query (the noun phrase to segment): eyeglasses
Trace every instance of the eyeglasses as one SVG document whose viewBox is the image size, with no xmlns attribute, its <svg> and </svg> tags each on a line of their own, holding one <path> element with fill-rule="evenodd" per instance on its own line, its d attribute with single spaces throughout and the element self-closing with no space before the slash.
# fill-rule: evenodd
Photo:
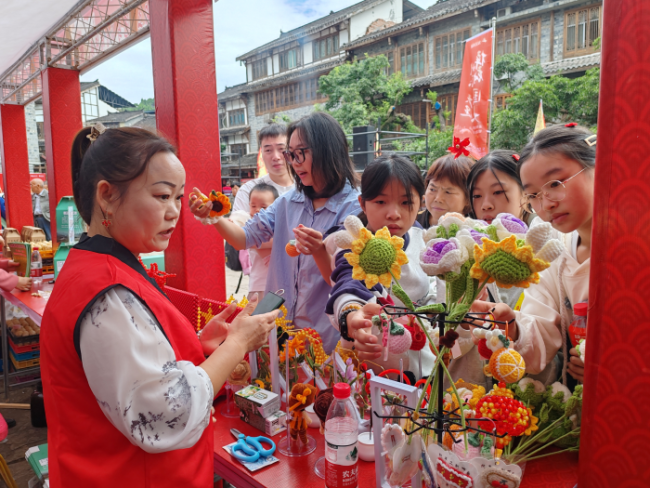
<svg viewBox="0 0 650 488">
<path fill-rule="evenodd" d="M 298 148 L 294 151 L 287 150 L 283 151 L 283 153 L 285 160 L 288 164 L 295 162 L 301 164 L 305 162 L 305 151 L 309 150 L 309 147 L 302 148 Z"/>
<path fill-rule="evenodd" d="M 548 182 L 542 186 L 541 191 L 535 194 L 525 194 L 522 199 L 521 204 L 522 207 L 529 212 L 537 212 L 541 209 L 543 197 L 552 202 L 558 202 L 563 200 L 566 196 L 566 188 L 565 184 L 586 170 L 588 168 L 583 168 L 582 170 L 570 177 L 562 181 L 554 180 Z"/>
</svg>

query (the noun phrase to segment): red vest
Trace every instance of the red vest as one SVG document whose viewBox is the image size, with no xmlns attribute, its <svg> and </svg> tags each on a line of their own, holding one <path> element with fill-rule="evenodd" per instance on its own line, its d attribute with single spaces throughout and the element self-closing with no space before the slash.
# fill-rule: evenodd
<svg viewBox="0 0 650 488">
<path fill-rule="evenodd" d="M 53 488 L 109 487 L 170 488 L 209 487 L 213 486 L 213 436 L 212 421 L 199 440 L 192 448 L 169 451 L 164 453 L 150 454 L 133 444 L 109 422 L 100 408 L 88 384 L 74 341 L 76 323 L 87 305 L 104 290 L 118 284 L 127 287 L 146 303 L 161 325 L 174 350 L 177 361 L 188 360 L 199 366 L 205 359 L 199 342 L 191 324 L 152 283 L 145 278 L 133 263 L 142 268 L 132 255 L 124 257 L 125 248 L 104 237 L 94 237 L 88 241 L 99 242 L 100 251 L 75 249 L 71 250 L 43 315 L 41 339 L 41 367 L 48 427 L 48 448 L 50 481 Z M 102 254 L 111 248 L 122 248 L 118 253 Z"/>
</svg>

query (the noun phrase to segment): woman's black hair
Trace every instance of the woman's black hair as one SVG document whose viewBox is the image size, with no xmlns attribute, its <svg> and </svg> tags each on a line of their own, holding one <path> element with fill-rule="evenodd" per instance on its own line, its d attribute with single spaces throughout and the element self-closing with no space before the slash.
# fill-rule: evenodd
<svg viewBox="0 0 650 488">
<path fill-rule="evenodd" d="M 385 187 L 395 180 L 404 187 L 410 207 L 416 204 L 419 206 L 425 191 L 424 183 L 420 171 L 414 163 L 407 157 L 395 155 L 389 156 L 380 156 L 367 166 L 363 174 L 361 181 L 361 200 L 364 202 L 375 199 L 381 194 Z M 365 226 L 367 224 L 367 219 L 363 211 L 359 216 Z M 414 189 L 419 197 L 418 201 L 414 202 L 412 196 Z"/>
<path fill-rule="evenodd" d="M 472 196 L 474 187 L 479 176 L 486 171 L 491 171 L 503 191 L 503 184 L 499 179 L 495 171 L 499 171 L 505 174 L 515 181 L 523 192 L 523 185 L 520 178 L 518 170 L 518 161 L 519 157 L 515 152 L 504 150 L 495 150 L 490 152 L 473 165 L 467 178 L 467 190 L 469 195 L 471 208 L 469 217 L 476 218 Z M 522 220 L 526 221 L 528 217 L 529 213 L 522 208 Z M 509 202 L 507 194 L 503 193 Z"/>
<path fill-rule="evenodd" d="M 324 183 L 321 193 L 316 193 L 313 187 L 304 186 L 290 164 L 290 169 L 298 190 L 311 199 L 322 198 L 328 198 L 338 193 L 345 187 L 346 181 L 355 187 L 358 182 L 348 151 L 348 144 L 345 134 L 337 121 L 331 115 L 321 112 L 316 112 L 290 124 L 287 130 L 287 140 L 289 144 L 293 132 L 298 131 L 305 147 L 310 149 L 312 157 L 312 164 L 311 171 L 313 179 Z"/>
<path fill-rule="evenodd" d="M 116 186 L 122 196 L 125 193 L 130 183 L 144 172 L 151 158 L 159 152 L 175 153 L 174 147 L 165 139 L 145 129 L 130 127 L 107 129 L 92 142 L 88 137 L 92 132 L 92 127 L 86 127 L 77 134 L 73 142 L 71 154 L 71 165 L 74 200 L 80 215 L 86 223 L 90 225 L 94 207 L 97 182 L 104 180 Z"/>
<path fill-rule="evenodd" d="M 587 128 L 571 123 L 564 125 L 561 124 L 550 126 L 538 132 L 533 138 L 524 148 L 521 153 L 518 168 L 519 172 L 521 167 L 528 159 L 537 154 L 548 154 L 557 153 L 561 154 L 568 159 L 574 160 L 581 164 L 583 168 L 594 168 L 596 157 L 596 136 Z"/>
</svg>

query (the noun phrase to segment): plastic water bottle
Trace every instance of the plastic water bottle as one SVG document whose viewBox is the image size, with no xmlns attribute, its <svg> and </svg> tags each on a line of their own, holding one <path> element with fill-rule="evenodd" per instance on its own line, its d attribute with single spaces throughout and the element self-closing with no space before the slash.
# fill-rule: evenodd
<svg viewBox="0 0 650 488">
<path fill-rule="evenodd" d="M 354 404 L 350 396 L 351 390 L 349 385 L 345 383 L 336 383 L 333 388 L 334 399 L 328 411 L 325 424 L 325 438 L 326 442 L 325 451 L 325 483 L 327 488 L 356 488 L 358 484 L 358 450 L 357 446 L 358 432 L 358 422 Z"/>
<path fill-rule="evenodd" d="M 30 276 L 32 279 L 32 291 L 36 292 L 42 288 L 42 282 L 43 270 L 42 259 L 38 249 L 38 247 L 34 247 L 32 252 L 31 259 L 31 267 Z"/>
<path fill-rule="evenodd" d="M 587 335 L 587 325 L 588 303 L 584 302 L 574 304 L 574 319 L 569 328 L 569 334 L 572 345 L 576 347 L 581 339 L 586 339 Z"/>
</svg>

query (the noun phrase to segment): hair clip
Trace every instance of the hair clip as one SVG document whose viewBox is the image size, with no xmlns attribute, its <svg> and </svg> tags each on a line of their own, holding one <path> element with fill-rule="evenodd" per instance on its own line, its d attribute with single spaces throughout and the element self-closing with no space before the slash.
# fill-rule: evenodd
<svg viewBox="0 0 650 488">
<path fill-rule="evenodd" d="M 456 159 L 461 155 L 465 156 L 469 156 L 470 152 L 466 148 L 470 143 L 469 138 L 465 138 L 462 142 L 458 137 L 454 136 L 453 141 L 453 146 L 448 147 L 447 151 L 455 155 L 454 159 Z"/>
<path fill-rule="evenodd" d="M 511 155 L 514 160 L 518 162 L 519 162 L 520 158 L 521 157 L 517 154 L 513 154 Z"/>
<path fill-rule="evenodd" d="M 591 147 L 595 146 L 597 142 L 596 138 L 598 137 L 594 134 L 595 135 L 591 135 L 585 138 L 584 141 Z"/>
<path fill-rule="evenodd" d="M 571 122 L 566 124 L 565 123 L 565 127 L 569 128 L 576 127 L 578 124 L 575 122 Z"/>
<path fill-rule="evenodd" d="M 91 127 L 91 133 L 86 136 L 91 142 L 91 144 L 95 142 L 99 136 L 105 132 L 106 131 L 106 127 L 101 123 L 97 123 Z"/>
</svg>

